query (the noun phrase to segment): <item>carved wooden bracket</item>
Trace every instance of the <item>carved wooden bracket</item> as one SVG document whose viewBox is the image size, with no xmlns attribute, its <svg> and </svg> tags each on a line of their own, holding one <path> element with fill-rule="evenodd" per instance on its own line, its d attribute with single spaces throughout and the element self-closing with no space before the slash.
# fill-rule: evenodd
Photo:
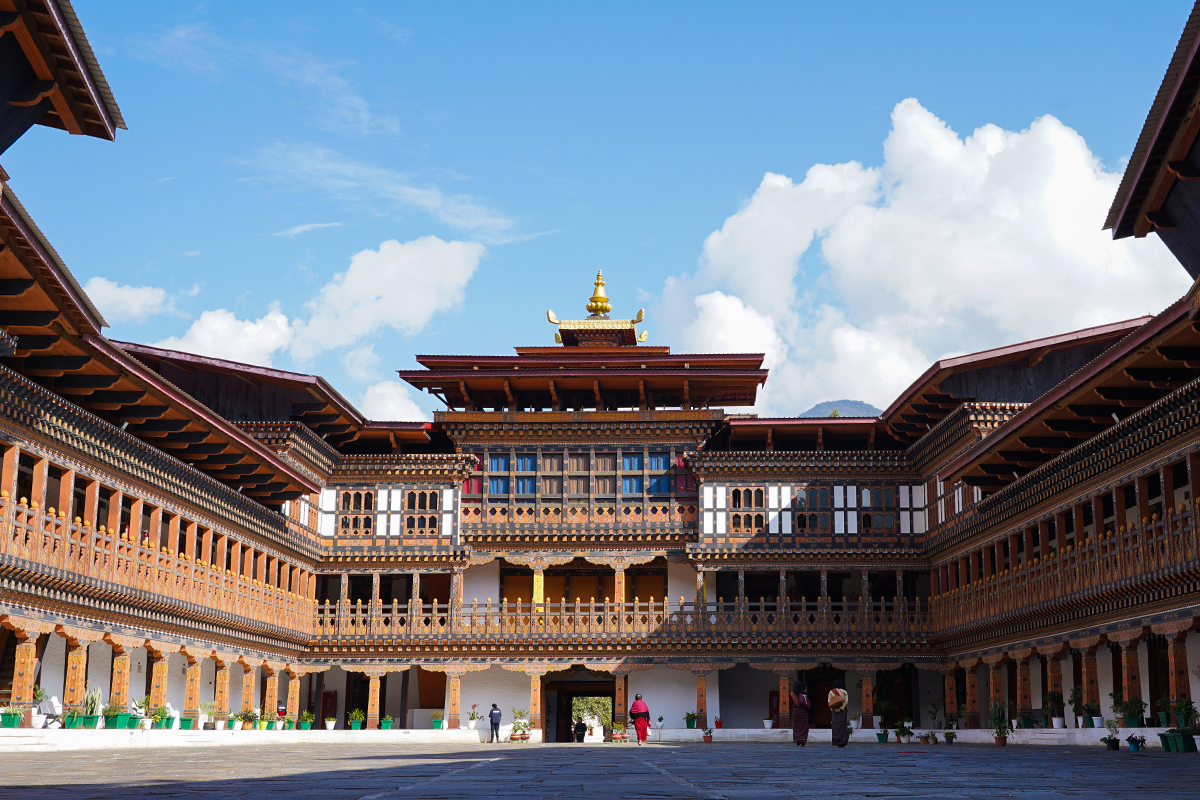
<svg viewBox="0 0 1200 800">
<path fill-rule="evenodd" d="M 407 667 L 403 665 L 350 665 L 342 664 L 341 666 L 344 671 L 361 673 L 370 678 L 381 678 L 389 672 L 397 672 Z"/>
<path fill-rule="evenodd" d="M 835 666 L 847 671 L 853 671 L 862 674 L 872 674 L 877 671 L 887 671 L 901 668 L 900 662 L 843 662 L 834 664 Z"/>
<path fill-rule="evenodd" d="M 169 643 L 146 640 L 145 646 L 152 656 L 156 658 L 163 658 L 172 653 L 179 652 L 183 646 L 178 643 Z"/>
<path fill-rule="evenodd" d="M 1099 635 L 1077 639 L 1072 639 L 1069 643 L 1071 648 L 1094 653 L 1096 648 L 1106 639 L 1103 633 Z"/>
<path fill-rule="evenodd" d="M 56 625 L 52 622 L 7 615 L 0 615 L 0 626 L 12 629 L 19 638 L 32 638 L 40 635 L 54 632 Z"/>
<path fill-rule="evenodd" d="M 494 665 L 488 662 L 473 662 L 471 663 L 460 663 L 422 664 L 421 667 L 429 671 L 440 672 L 444 672 L 449 677 L 460 677 L 469 672 L 485 671 Z"/>
<path fill-rule="evenodd" d="M 612 670 L 615 676 L 622 676 L 630 674 L 631 672 L 648 670 L 658 665 L 651 663 L 620 663 Z"/>
<path fill-rule="evenodd" d="M 1035 651 L 1033 648 L 1026 648 L 1012 651 L 1007 654 L 1012 660 L 1025 663 L 1030 659 Z"/>
<path fill-rule="evenodd" d="M 284 668 L 291 678 L 297 679 L 304 675 L 313 674 L 326 671 L 331 667 L 327 665 L 321 666 L 294 664 L 289 664 Z"/>
<path fill-rule="evenodd" d="M 492 552 L 472 552 L 468 560 L 468 566 L 480 566 L 485 565 L 497 559 L 496 553 Z"/>
<path fill-rule="evenodd" d="M 1156 624 L 1151 626 L 1152 632 L 1170 638 L 1180 638 L 1188 632 L 1194 629 L 1200 620 L 1192 616 L 1191 618 L 1181 619 Z"/>
<path fill-rule="evenodd" d="M 228 668 L 239 660 L 239 655 L 214 651 L 212 657 L 219 668 Z"/>
<path fill-rule="evenodd" d="M 288 663 L 280 661 L 264 660 L 263 665 L 268 670 L 267 674 L 270 675 L 276 674 L 286 668 L 287 664 Z"/>
<path fill-rule="evenodd" d="M 1039 646 L 1036 648 L 1038 653 L 1054 660 L 1061 658 L 1068 648 L 1066 641 L 1053 644 Z"/>
<path fill-rule="evenodd" d="M 1143 626 L 1114 633 L 1109 633 L 1108 636 L 1109 641 L 1117 643 L 1124 647 L 1136 646 L 1139 641 L 1147 635 L 1149 631 L 1148 627 Z"/>
<path fill-rule="evenodd" d="M 260 666 L 264 663 L 264 659 L 255 658 L 247 656 L 240 656 L 236 659 L 241 662 L 247 669 L 254 669 Z"/>
<path fill-rule="evenodd" d="M 59 625 L 55 628 L 57 633 L 67 639 L 72 646 L 83 644 L 88 644 L 100 641 L 106 637 L 104 632 L 80 627 L 64 625 Z"/>
<path fill-rule="evenodd" d="M 181 646 L 180 651 L 187 659 L 190 665 L 213 656 L 214 651 L 210 649 L 202 649 L 189 646 Z"/>
<path fill-rule="evenodd" d="M 592 564 L 608 567 L 615 570 L 625 570 L 632 566 L 649 563 L 658 557 L 652 553 L 616 553 L 610 554 L 594 553 L 584 556 L 584 560 Z"/>
<path fill-rule="evenodd" d="M 992 667 L 996 667 L 1008 658 L 1008 653 L 997 653 L 982 657 L 982 661 Z"/>
<path fill-rule="evenodd" d="M 663 665 L 675 670 L 691 672 L 698 676 L 705 676 L 716 670 L 732 666 L 732 663 L 698 662 L 669 662 Z"/>
<path fill-rule="evenodd" d="M 144 638 L 135 636 L 107 633 L 104 638 L 114 649 L 117 654 L 122 654 L 129 650 L 143 647 L 147 641 Z"/>
<path fill-rule="evenodd" d="M 571 669 L 572 663 L 533 663 L 519 662 L 517 663 L 503 663 L 499 665 L 504 669 L 515 672 L 522 672 L 531 677 L 539 677 L 554 671 L 565 671 Z"/>
<path fill-rule="evenodd" d="M 968 671 L 974 670 L 976 668 L 983 662 L 977 657 L 961 660 L 958 662 L 961 667 Z"/>
<path fill-rule="evenodd" d="M 565 555 L 521 554 L 505 554 L 500 555 L 504 560 L 514 565 L 527 567 L 536 571 L 540 571 L 553 566 L 559 566 L 569 563 L 574 560 L 577 556 L 573 554 Z"/>
</svg>

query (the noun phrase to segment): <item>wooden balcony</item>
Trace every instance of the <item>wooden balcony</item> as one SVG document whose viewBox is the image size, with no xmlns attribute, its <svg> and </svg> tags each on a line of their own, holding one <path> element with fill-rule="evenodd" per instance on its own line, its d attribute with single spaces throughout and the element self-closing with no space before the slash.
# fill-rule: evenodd
<svg viewBox="0 0 1200 800">
<path fill-rule="evenodd" d="M 695 603 L 634 599 L 633 603 L 553 601 L 536 605 L 519 601 L 462 605 L 442 603 L 328 603 L 317 606 L 313 637 L 318 641 L 359 640 L 405 644 L 442 642 L 456 646 L 480 644 L 594 644 L 656 642 L 708 644 L 730 638 L 762 637 L 886 644 L 923 644 L 932 631 L 928 602 L 914 601 L 869 601 L 800 600 L 782 604 L 770 601 Z"/>
<path fill-rule="evenodd" d="M 63 599 L 87 603 L 115 601 L 132 609 L 146 609 L 247 630 L 269 628 L 271 633 L 291 639 L 306 640 L 311 630 L 315 603 L 295 593 L 269 586 L 164 548 L 157 550 L 129 537 L 48 514 L 7 497 L 0 497 L 0 575 L 18 578 L 27 590 L 36 594 L 50 588 Z"/>
<path fill-rule="evenodd" d="M 1193 579 L 1200 568 L 1200 543 L 1191 507 L 1179 506 L 1164 520 L 1148 519 L 1141 525 L 1094 537 L 1042 559 L 950 591 L 932 599 L 933 623 L 941 639 L 951 639 L 979 628 L 1045 618 L 1053 614 L 1087 614 L 1089 607 L 1120 597 L 1133 597 L 1144 592 L 1157 592 Z"/>
</svg>

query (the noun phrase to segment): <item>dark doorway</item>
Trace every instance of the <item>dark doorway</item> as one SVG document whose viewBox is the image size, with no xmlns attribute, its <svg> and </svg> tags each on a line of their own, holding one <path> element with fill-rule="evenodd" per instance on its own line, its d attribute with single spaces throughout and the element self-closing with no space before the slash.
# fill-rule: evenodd
<svg viewBox="0 0 1200 800">
<path fill-rule="evenodd" d="M 571 731 L 574 721 L 571 717 L 572 700 L 577 697 L 598 697 L 607 698 L 615 704 L 615 678 L 610 674 L 591 671 L 581 666 L 577 666 L 564 673 L 551 673 L 555 678 L 543 684 L 543 708 L 546 712 L 545 727 L 545 741 L 564 742 L 572 741 Z"/>
<path fill-rule="evenodd" d="M 349 729 L 349 713 L 355 709 L 361 709 L 365 715 L 369 707 L 370 678 L 363 673 L 355 672 L 347 672 L 346 695 L 346 701 L 344 711 L 344 726 Z M 381 717 L 385 714 L 387 681 L 381 678 L 380 685 L 379 707 Z M 366 727 L 366 721 L 362 727 Z"/>
</svg>

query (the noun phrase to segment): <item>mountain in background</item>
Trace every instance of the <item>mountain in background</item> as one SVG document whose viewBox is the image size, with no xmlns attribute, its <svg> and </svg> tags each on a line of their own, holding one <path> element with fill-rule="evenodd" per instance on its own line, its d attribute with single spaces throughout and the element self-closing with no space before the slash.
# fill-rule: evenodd
<svg viewBox="0 0 1200 800">
<path fill-rule="evenodd" d="M 854 400 L 838 400 L 819 403 L 798 416 L 803 417 L 829 417 L 836 409 L 839 417 L 877 417 L 881 415 L 881 410 L 866 402 Z"/>
</svg>

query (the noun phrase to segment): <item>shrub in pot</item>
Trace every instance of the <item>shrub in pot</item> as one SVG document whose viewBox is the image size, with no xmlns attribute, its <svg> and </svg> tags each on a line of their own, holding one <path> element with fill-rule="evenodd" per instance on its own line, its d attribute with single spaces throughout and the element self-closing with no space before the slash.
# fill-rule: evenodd
<svg viewBox="0 0 1200 800">
<path fill-rule="evenodd" d="M 434 729 L 443 729 L 444 713 L 442 710 L 435 710 L 431 712 L 431 720 Z"/>
<path fill-rule="evenodd" d="M 333 717 L 328 717 L 324 719 L 325 729 L 328 730 L 334 730 L 337 720 Z"/>
<path fill-rule="evenodd" d="M 957 736 L 956 732 L 952 731 L 946 731 L 944 735 L 945 744 L 949 745 L 953 744 Z"/>
<path fill-rule="evenodd" d="M 352 730 L 361 730 L 365 718 L 365 714 L 362 709 L 356 708 L 351 711 L 348 717 L 350 728 Z"/>
<path fill-rule="evenodd" d="M 723 719 L 717 716 L 714 721 L 715 728 L 722 729 L 723 725 Z"/>
<path fill-rule="evenodd" d="M 702 728 L 702 737 L 703 741 L 707 744 L 711 744 L 713 740 L 713 729 L 709 728 Z"/>
<path fill-rule="evenodd" d="M 997 703 L 992 705 L 989 722 L 989 726 L 993 732 L 995 744 L 998 746 L 1006 746 L 1010 731 L 1008 721 L 1005 715 L 1005 707 Z"/>
<path fill-rule="evenodd" d="M 315 719 L 315 715 L 309 710 L 304 710 L 299 717 L 299 726 L 300 730 L 310 730 Z"/>
<path fill-rule="evenodd" d="M 698 715 L 696 711 L 685 712 L 684 720 L 687 728 L 690 729 L 694 729 L 698 719 Z M 769 727 L 768 725 L 764 725 L 764 727 Z"/>
<path fill-rule="evenodd" d="M 1107 728 L 1109 735 L 1101 738 L 1101 741 L 1105 743 L 1108 751 L 1118 751 L 1120 742 L 1119 733 L 1119 724 L 1114 720 L 1106 720 L 1105 727 Z"/>
<path fill-rule="evenodd" d="M 381 729 L 388 730 L 386 729 L 391 729 L 393 722 L 393 718 L 389 716 L 382 716 L 379 723 Z"/>
<path fill-rule="evenodd" d="M 1054 728 L 1065 728 L 1064 702 L 1062 693 L 1057 691 L 1050 691 L 1045 694 L 1043 698 L 1043 703 L 1046 707 L 1052 720 L 1052 724 Z"/>
</svg>

